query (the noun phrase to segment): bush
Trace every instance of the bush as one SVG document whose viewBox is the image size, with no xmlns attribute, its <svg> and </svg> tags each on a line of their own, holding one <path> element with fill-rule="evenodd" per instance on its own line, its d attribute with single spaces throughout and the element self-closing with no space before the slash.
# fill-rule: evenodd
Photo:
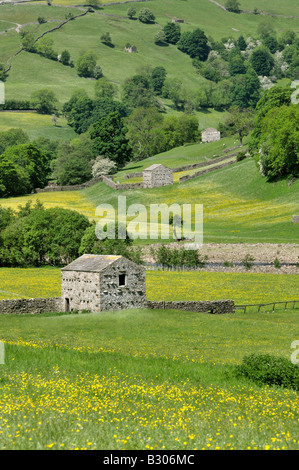
<svg viewBox="0 0 299 470">
<path fill-rule="evenodd" d="M 266 354 L 265 355 L 254 354 L 244 357 L 241 365 L 236 366 L 236 372 L 238 376 L 246 377 L 258 384 L 262 384 L 279 386 L 296 390 L 297 392 L 299 389 L 299 368 L 297 364 L 293 364 L 290 360 L 281 357 L 277 357 Z"/>
<path fill-rule="evenodd" d="M 251 269 L 252 265 L 253 267 L 253 263 L 255 260 L 255 258 L 248 254 L 247 254 L 242 261 L 243 265 L 247 270 Z"/>
<path fill-rule="evenodd" d="M 276 257 L 274 260 L 274 266 L 277 270 L 278 269 L 281 267 L 281 264 L 278 258 Z"/>
<path fill-rule="evenodd" d="M 201 267 L 205 266 L 207 258 L 201 259 L 197 250 L 187 250 L 183 247 L 179 248 L 172 248 L 162 245 L 157 251 L 154 256 L 157 263 L 167 267 L 176 266 Z"/>
</svg>

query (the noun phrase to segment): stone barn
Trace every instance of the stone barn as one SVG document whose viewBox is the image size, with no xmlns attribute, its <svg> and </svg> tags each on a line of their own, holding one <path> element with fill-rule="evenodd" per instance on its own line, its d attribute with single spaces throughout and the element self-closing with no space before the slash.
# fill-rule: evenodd
<svg viewBox="0 0 299 470">
<path fill-rule="evenodd" d="M 143 172 L 143 188 L 150 188 L 159 187 L 167 185 L 173 185 L 173 170 L 161 164 L 154 164 L 147 168 Z"/>
<path fill-rule="evenodd" d="M 208 128 L 203 131 L 202 132 L 202 142 L 210 142 L 219 141 L 220 139 L 220 133 L 217 129 L 213 128 Z"/>
<path fill-rule="evenodd" d="M 83 311 L 96 312 L 100 311 L 139 308 L 146 307 L 146 301 L 145 269 L 122 256 L 85 254 L 72 262 L 61 270 L 61 294 L 63 307 L 64 311 Z"/>
</svg>

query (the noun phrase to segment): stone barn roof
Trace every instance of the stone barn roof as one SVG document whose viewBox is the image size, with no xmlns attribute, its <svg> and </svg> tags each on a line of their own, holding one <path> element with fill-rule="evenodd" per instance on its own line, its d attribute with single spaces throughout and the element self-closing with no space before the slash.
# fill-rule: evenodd
<svg viewBox="0 0 299 470">
<path fill-rule="evenodd" d="M 161 164 L 154 164 L 149 167 L 143 170 L 144 171 L 152 171 L 160 168 L 160 169 L 164 168 L 162 169 L 168 169 L 166 170 L 172 171 L 171 169 Z"/>
<path fill-rule="evenodd" d="M 93 272 L 99 272 L 106 268 L 106 267 L 110 266 L 118 260 L 124 257 L 121 256 L 112 255 L 101 255 L 85 254 L 75 260 L 60 270 L 65 271 L 70 271 Z M 128 261 L 130 260 L 125 260 Z"/>
</svg>

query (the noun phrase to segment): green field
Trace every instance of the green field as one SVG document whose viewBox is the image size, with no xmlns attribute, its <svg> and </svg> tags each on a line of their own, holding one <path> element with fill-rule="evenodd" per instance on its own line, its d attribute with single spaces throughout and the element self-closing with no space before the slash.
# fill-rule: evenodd
<svg viewBox="0 0 299 470">
<path fill-rule="evenodd" d="M 75 209 L 92 219 L 96 219 L 96 207 L 100 204 L 111 204 L 117 214 L 119 196 L 126 196 L 126 208 L 137 202 L 144 205 L 149 215 L 149 206 L 153 201 L 157 204 L 166 203 L 169 207 L 172 203 L 183 204 L 190 204 L 193 212 L 196 204 L 203 204 L 203 243 L 298 243 L 298 226 L 292 222 L 292 215 L 298 213 L 298 193 L 299 185 L 298 181 L 289 184 L 284 180 L 269 184 L 258 172 L 255 164 L 250 158 L 227 167 L 193 179 L 181 184 L 175 183 L 171 186 L 147 190 L 141 189 L 122 191 L 115 191 L 103 183 L 98 183 L 82 191 L 73 191 L 35 194 L 16 198 L 1 199 L 1 206 L 16 209 L 30 200 L 34 201 L 41 200 L 46 208 L 56 206 Z M 144 239 L 137 239 L 137 242 L 146 243 L 151 242 L 149 235 L 149 224 Z M 140 171 L 140 167 L 136 163 L 134 171 Z M 195 162 L 200 159 L 200 155 L 196 154 Z"/>
<path fill-rule="evenodd" d="M 248 352 L 268 353 L 289 358 L 292 352 L 291 344 L 298 335 L 298 311 L 251 314 L 235 314 L 219 316 L 171 311 L 126 310 L 99 314 L 5 316 L 1 319 L 0 336 L 5 346 L 5 364 L 0 366 L 0 403 L 1 449 L 52 450 L 65 449 L 140 449 L 195 450 L 207 449 L 228 450 L 247 449 L 268 450 L 299 449 L 298 432 L 298 393 L 277 387 L 257 386 L 247 380 L 234 377 L 234 368 Z"/>
<path fill-rule="evenodd" d="M 246 273 L 198 272 L 170 272 L 148 271 L 146 275 L 147 299 L 152 300 L 178 301 L 183 300 L 210 300 L 233 299 L 237 305 L 290 301 L 299 299 L 298 275 L 290 275 Z M 41 268 L 0 268 L 0 299 L 50 297 L 59 297 L 61 293 L 60 282 L 60 269 L 51 267 L 43 267 Z"/>
<path fill-rule="evenodd" d="M 71 127 L 67 125 L 66 119 L 62 116 L 59 118 L 56 126 L 55 127 L 49 115 L 41 115 L 31 112 L 18 112 L 0 111 L 0 132 L 6 131 L 12 128 L 20 128 L 28 135 L 31 140 L 33 140 L 39 137 L 43 137 L 55 140 L 70 140 L 76 137 L 76 134 Z"/>
</svg>

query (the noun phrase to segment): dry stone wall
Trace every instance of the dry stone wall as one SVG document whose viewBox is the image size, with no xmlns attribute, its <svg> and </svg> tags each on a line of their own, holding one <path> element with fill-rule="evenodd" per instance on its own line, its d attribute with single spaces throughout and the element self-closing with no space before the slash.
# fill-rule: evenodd
<svg viewBox="0 0 299 470">
<path fill-rule="evenodd" d="M 233 300 L 219 300 L 215 301 L 153 301 L 147 301 L 147 307 L 153 309 L 175 309 L 185 311 L 199 312 L 206 313 L 218 314 L 233 313 L 235 312 L 235 305 Z"/>
<path fill-rule="evenodd" d="M 62 299 L 60 298 L 43 298 L 23 299 L 1 300 L 0 303 L 0 314 L 24 314 L 28 313 L 32 314 L 37 313 L 45 313 L 60 312 L 64 311 L 62 303 Z"/>
</svg>

